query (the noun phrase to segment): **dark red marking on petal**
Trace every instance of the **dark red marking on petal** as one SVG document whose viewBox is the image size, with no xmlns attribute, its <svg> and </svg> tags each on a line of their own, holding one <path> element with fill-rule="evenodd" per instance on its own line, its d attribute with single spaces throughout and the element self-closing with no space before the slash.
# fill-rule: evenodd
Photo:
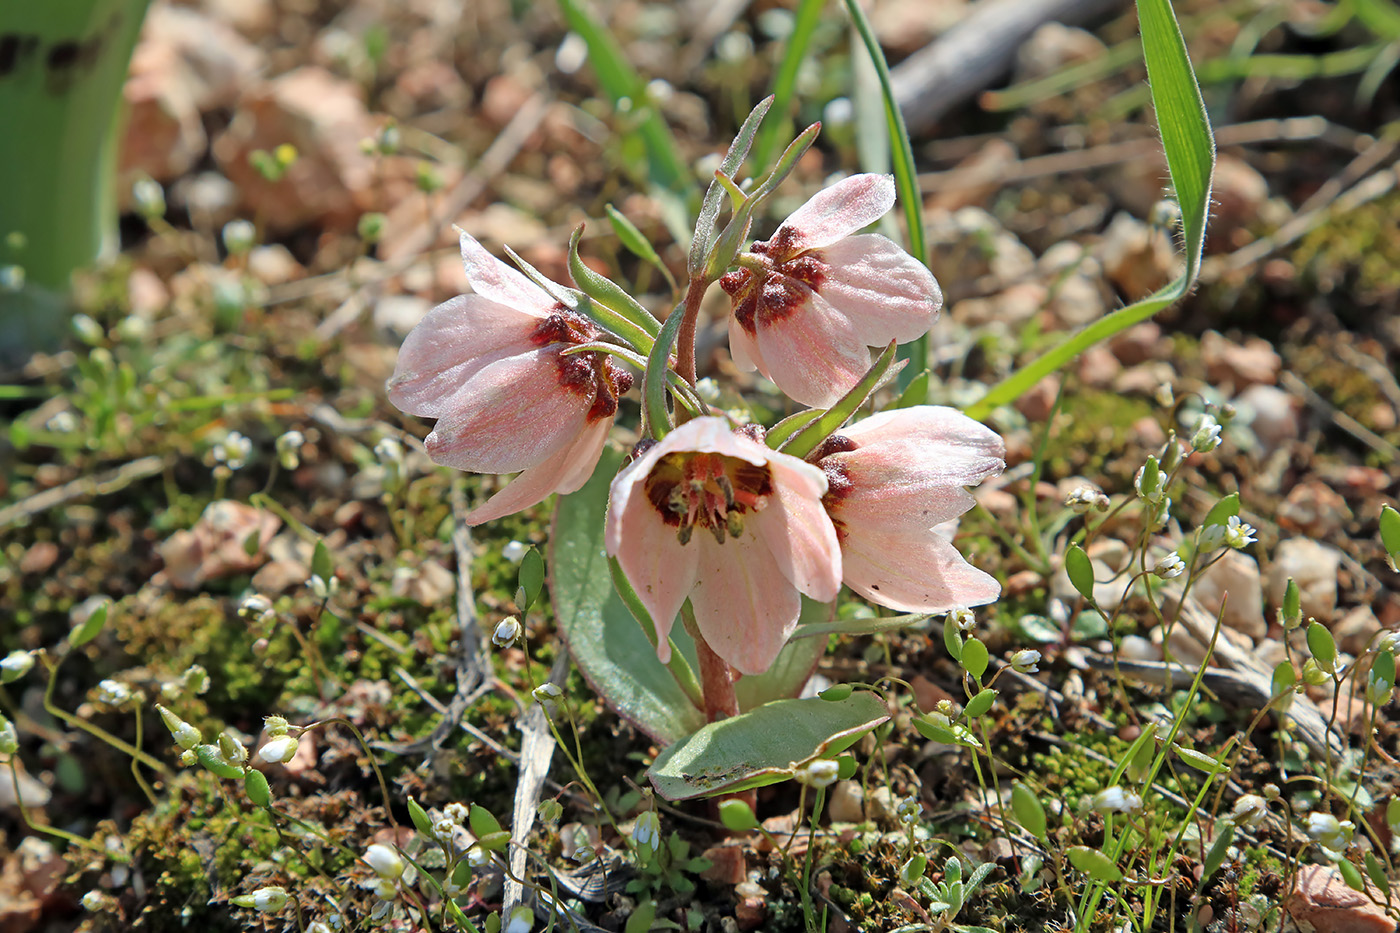
<svg viewBox="0 0 1400 933">
<path fill-rule="evenodd" d="M 809 462 L 817 464 L 824 458 L 836 453 L 842 453 L 854 451 L 858 448 L 858 444 L 849 437 L 834 433 L 824 440 L 807 458 Z"/>
</svg>

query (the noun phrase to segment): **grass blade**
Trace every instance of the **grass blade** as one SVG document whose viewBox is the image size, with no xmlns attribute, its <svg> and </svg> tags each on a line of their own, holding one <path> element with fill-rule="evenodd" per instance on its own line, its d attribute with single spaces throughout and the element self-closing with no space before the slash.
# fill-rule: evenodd
<svg viewBox="0 0 1400 933">
<path fill-rule="evenodd" d="M 779 144 L 780 138 L 791 132 L 792 122 L 789 112 L 799 71 L 824 8 L 824 0 L 800 0 L 793 20 L 793 30 L 788 38 L 783 58 L 776 73 L 772 89 L 773 111 L 778 117 L 762 129 L 754 150 L 754 161 L 759 171 L 766 165 Z"/>
<path fill-rule="evenodd" d="M 890 140 L 895 184 L 906 221 L 908 250 L 921 262 L 927 264 L 928 260 L 922 214 L 922 201 L 908 131 L 893 92 L 888 66 L 881 48 L 868 21 L 856 0 L 844 0 L 848 12 L 878 72 Z M 901 347 L 899 359 L 913 361 L 914 365 L 905 367 L 897 384 L 904 389 L 917 373 L 925 368 L 928 362 L 928 342 L 926 335 Z"/>
<path fill-rule="evenodd" d="M 1208 117 L 1182 35 L 1169 0 L 1138 0 L 1137 4 L 1150 89 L 1172 183 L 1181 208 L 1186 267 L 1181 276 L 1158 291 L 1091 324 L 993 387 L 985 397 L 967 410 L 971 417 L 982 419 L 995 407 L 1014 401 L 1040 379 L 1066 365 L 1084 350 L 1147 318 L 1189 293 L 1197 277 L 1204 245 L 1215 149 Z"/>
</svg>

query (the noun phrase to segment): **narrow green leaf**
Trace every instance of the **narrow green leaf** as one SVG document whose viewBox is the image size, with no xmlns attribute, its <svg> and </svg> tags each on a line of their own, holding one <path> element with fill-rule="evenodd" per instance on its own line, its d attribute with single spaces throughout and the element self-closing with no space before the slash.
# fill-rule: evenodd
<svg viewBox="0 0 1400 933">
<path fill-rule="evenodd" d="M 1202 872 L 1199 884 L 1203 886 L 1219 869 L 1235 836 L 1236 827 L 1234 823 L 1225 822 L 1220 828 L 1218 833 L 1203 861 Z"/>
<path fill-rule="evenodd" d="M 960 661 L 961 667 L 979 681 L 985 672 L 989 658 L 989 652 L 985 645 L 980 639 L 974 637 L 969 639 L 963 644 Z"/>
<path fill-rule="evenodd" d="M 956 661 L 961 662 L 963 650 L 963 636 L 953 619 L 953 615 L 949 612 L 944 621 L 943 634 L 945 646 L 950 656 Z"/>
<path fill-rule="evenodd" d="M 318 540 L 315 546 L 311 563 L 311 571 L 314 576 L 317 576 L 328 583 L 334 574 L 334 566 L 330 553 L 323 540 Z"/>
<path fill-rule="evenodd" d="M 1012 402 L 1045 376 L 1062 368 L 1085 350 L 1142 321 L 1181 298 L 1191 289 L 1198 275 L 1205 236 L 1215 151 L 1213 135 L 1184 41 L 1169 0 L 1138 0 L 1137 6 L 1151 94 L 1174 192 L 1182 210 L 1182 227 L 1186 268 L 1181 276 L 1158 291 L 1091 324 L 997 384 L 981 400 L 966 411 L 971 417 L 983 420 L 993 408 Z"/>
<path fill-rule="evenodd" d="M 984 688 L 969 700 L 964 710 L 966 717 L 970 720 L 978 719 L 989 711 L 998 694 L 997 690 L 990 688 Z M 963 658 L 966 660 L 966 651 Z"/>
<path fill-rule="evenodd" d="M 1123 879 L 1123 872 L 1102 851 L 1084 846 L 1073 846 L 1067 850 L 1068 858 L 1073 866 L 1097 881 L 1105 883 L 1116 883 Z"/>
<path fill-rule="evenodd" d="M 724 199 L 724 187 L 716 180 L 711 180 L 703 199 L 689 253 L 687 266 L 691 279 L 698 279 L 704 272 L 707 260 L 720 235 L 716 224 Z M 749 114 L 727 151 L 718 171 L 731 179 L 736 174 L 749 152 L 760 125 L 773 102 L 771 95 L 758 103 Z"/>
<path fill-rule="evenodd" d="M 568 257 L 570 272 L 582 293 L 598 305 L 602 305 L 602 310 L 591 309 L 590 317 L 643 353 L 649 352 L 661 326 L 654 316 L 631 297 L 626 291 L 606 277 L 594 271 L 584 263 L 578 253 L 578 246 L 584 227 L 581 223 L 571 235 Z"/>
<path fill-rule="evenodd" d="M 1065 569 L 1073 586 L 1083 597 L 1092 602 L 1094 598 L 1094 573 L 1090 559 L 1080 546 L 1076 544 L 1069 547 L 1064 558 Z"/>
<path fill-rule="evenodd" d="M 760 166 L 767 164 L 780 136 L 788 131 L 791 124 L 789 110 L 800 69 L 805 59 L 812 36 L 820 22 L 825 0 L 800 0 L 794 15 L 792 32 L 788 36 L 782 59 L 775 74 L 772 91 L 773 105 L 777 118 L 766 126 L 759 135 L 754 151 L 755 163 Z"/>
<path fill-rule="evenodd" d="M 906 221 L 908 250 L 919 262 L 927 264 L 928 258 L 922 214 L 922 195 L 919 188 L 911 141 L 900 109 L 894 94 L 889 70 L 885 57 L 873 30 L 857 0 L 844 0 L 849 16 L 878 72 L 892 152 L 893 171 L 896 188 Z M 901 360 L 915 364 L 900 382 L 901 388 L 907 389 L 914 375 L 928 365 L 928 339 L 926 335 L 905 345 L 900 352 Z"/>
<path fill-rule="evenodd" d="M 803 410 L 785 418 L 776 424 L 766 432 L 765 441 L 771 449 L 780 449 L 785 442 L 799 431 L 826 413 L 824 409 L 817 408 Z"/>
<path fill-rule="evenodd" d="M 1385 685 L 1387 690 L 1393 690 L 1396 680 L 1396 662 L 1395 655 L 1389 650 L 1377 653 L 1372 664 L 1371 676 L 1378 679 Z"/>
<path fill-rule="evenodd" d="M 1282 621 L 1286 627 L 1294 627 L 1301 622 L 1301 601 L 1300 590 L 1294 578 L 1290 577 L 1287 580 L 1281 608 Z"/>
<path fill-rule="evenodd" d="M 670 414 L 667 404 L 667 374 L 670 368 L 669 359 L 685 315 L 678 307 L 668 317 L 652 347 L 642 381 L 643 408 L 645 416 L 645 428 L 652 438 L 660 440 L 668 433 L 671 426 Z"/>
<path fill-rule="evenodd" d="M 898 398 L 883 410 L 899 409 L 922 405 L 927 403 L 931 373 L 929 369 L 925 369 L 909 379 Z"/>
<path fill-rule="evenodd" d="M 1037 795 L 1026 785 L 1019 782 L 1013 785 L 1011 795 L 1012 811 L 1019 824 L 1036 839 L 1045 840 L 1047 827 L 1045 811 Z"/>
<path fill-rule="evenodd" d="M 884 380 L 895 362 L 896 344 L 892 341 L 879 356 L 863 378 L 825 413 L 800 430 L 781 448 L 783 452 L 803 459 L 841 427 L 865 402 Z"/>
<path fill-rule="evenodd" d="M 75 648 L 83 646 L 94 639 L 101 631 L 104 626 L 108 616 L 110 603 L 102 602 L 88 614 L 87 618 L 78 626 L 69 633 L 68 640 L 70 645 Z"/>
<path fill-rule="evenodd" d="M 639 902 L 633 910 L 626 922 L 623 933 L 650 933 L 656 913 L 656 905 L 654 901 L 645 898 Z"/>
<path fill-rule="evenodd" d="M 604 208 L 612 228 L 624 247 L 638 257 L 662 270 L 666 270 L 664 264 L 648 238 L 620 211 L 615 208 L 613 204 L 607 203 Z"/>
<path fill-rule="evenodd" d="M 536 548 L 530 547 L 526 551 L 521 561 L 518 576 L 518 585 L 524 596 L 524 603 L 518 607 L 521 612 L 527 612 L 536 602 L 542 590 L 545 580 L 545 568 L 543 559 Z"/>
</svg>

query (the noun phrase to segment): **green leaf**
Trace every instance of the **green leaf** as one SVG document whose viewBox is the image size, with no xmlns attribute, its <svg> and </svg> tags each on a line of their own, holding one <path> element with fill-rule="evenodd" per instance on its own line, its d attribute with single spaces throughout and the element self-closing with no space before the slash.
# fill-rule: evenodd
<svg viewBox="0 0 1400 933">
<path fill-rule="evenodd" d="M 781 420 L 766 432 L 765 441 L 771 449 L 778 449 L 791 437 L 825 413 L 822 408 L 802 410 Z"/>
<path fill-rule="evenodd" d="M 845 701 L 831 702 L 815 698 L 774 701 L 737 716 L 711 723 L 661 752 L 647 774 L 658 793 L 670 800 L 681 800 L 762 786 L 791 778 L 795 770 L 814 758 L 834 756 L 890 717 L 884 701 L 869 691 L 858 691 Z"/>
<path fill-rule="evenodd" d="M 1364 855 L 1364 864 L 1366 872 L 1372 883 L 1384 896 L 1388 897 L 1390 892 L 1390 883 L 1384 866 L 1374 853 L 1368 850 Z"/>
<path fill-rule="evenodd" d="M 841 427 L 866 401 L 885 378 L 895 360 L 896 344 L 892 341 L 879 356 L 863 378 L 825 413 L 800 430 L 781 448 L 783 452 L 803 459 Z"/>
<path fill-rule="evenodd" d="M 909 379 L 897 399 L 883 410 L 901 409 L 926 404 L 928 399 L 928 392 L 931 375 L 930 370 L 925 369 Z"/>
<path fill-rule="evenodd" d="M 1062 636 L 1061 630 L 1052 620 L 1042 615 L 1028 614 L 1020 617 L 1017 622 L 1017 626 L 1024 636 L 1038 643 L 1047 644 L 1058 642 Z"/>
<path fill-rule="evenodd" d="M 1045 811 L 1037 795 L 1026 785 L 1018 782 L 1013 784 L 1011 795 L 1012 812 L 1021 827 L 1039 840 L 1045 840 L 1047 825 Z"/>
<path fill-rule="evenodd" d="M 640 901 L 627 919 L 623 933 L 650 933 L 656 913 L 656 904 L 652 900 L 646 899 Z"/>
<path fill-rule="evenodd" d="M 997 690 L 990 688 L 984 688 L 969 700 L 964 710 L 966 717 L 970 720 L 979 718 L 989 711 L 998 694 Z"/>
<path fill-rule="evenodd" d="M 1213 758 L 1198 751 L 1175 745 L 1175 752 L 1185 763 L 1194 768 L 1212 774 L 1226 773 L 1230 770 L 1229 766 Z"/>
<path fill-rule="evenodd" d="M 736 833 L 750 831 L 759 825 L 755 815 L 747 803 L 741 799 L 731 798 L 720 802 L 718 808 L 720 820 L 727 829 Z"/>
<path fill-rule="evenodd" d="M 1385 684 L 1387 690 L 1393 690 L 1396 679 L 1396 661 L 1395 656 L 1392 652 L 1387 650 L 1377 654 L 1372 664 L 1371 675 Z"/>
<path fill-rule="evenodd" d="M 1227 525 L 1229 518 L 1239 516 L 1241 505 L 1239 493 L 1231 493 L 1218 501 L 1208 512 L 1202 525 Z"/>
<path fill-rule="evenodd" d="M 1065 555 L 1064 564 L 1066 571 L 1073 586 L 1084 598 L 1092 602 L 1094 598 L 1094 571 L 1090 560 L 1086 553 L 1077 545 L 1070 545 Z"/>
<path fill-rule="evenodd" d="M 984 643 L 976 637 L 968 639 L 963 645 L 960 661 L 961 667 L 979 681 L 985 672 L 989 658 L 989 653 Z"/>
<path fill-rule="evenodd" d="M 518 576 L 518 585 L 523 594 L 524 600 L 519 609 L 522 613 L 527 612 L 533 606 L 540 595 L 545 581 L 545 568 L 543 559 L 536 548 L 530 547 L 526 551 L 521 561 Z"/>
<path fill-rule="evenodd" d="M 1170 0 L 1136 0 L 1150 90 L 1174 192 L 1182 210 L 1182 237 L 1185 249 L 1186 268 L 1180 277 L 1152 294 L 1094 322 L 1000 382 L 965 413 L 978 420 L 984 419 L 993 408 L 1011 403 L 1047 375 L 1064 367 L 1082 352 L 1153 315 L 1190 292 L 1198 275 L 1205 236 L 1215 155 L 1214 141 L 1206 110 Z"/>
<path fill-rule="evenodd" d="M 250 769 L 244 773 L 243 778 L 245 792 L 252 803 L 256 806 L 266 808 L 271 805 L 271 792 L 266 776 L 258 770 Z"/>
<path fill-rule="evenodd" d="M 81 647 L 94 639 L 101 631 L 104 626 L 108 616 L 110 603 L 102 602 L 89 613 L 87 617 L 81 624 L 71 631 L 68 637 L 69 644 L 74 648 Z"/>
<path fill-rule="evenodd" d="M 1337 862 L 1336 866 L 1346 885 L 1356 891 L 1364 894 L 1367 889 L 1366 882 L 1357 866 L 1348 859 L 1342 858 Z"/>
<path fill-rule="evenodd" d="M 1280 661 L 1273 670 L 1271 681 L 1272 696 L 1277 697 L 1282 695 L 1291 694 L 1293 688 L 1297 682 L 1297 673 L 1292 663 L 1288 661 Z"/>
<path fill-rule="evenodd" d="M 928 260 L 922 212 L 923 203 L 911 141 L 899 106 L 895 96 L 887 63 L 876 35 L 857 0 L 844 0 L 847 11 L 876 69 L 880 84 L 892 154 L 893 171 L 897 195 L 905 217 L 908 250 L 919 262 L 927 264 Z M 899 356 L 903 360 L 913 362 L 914 366 L 900 382 L 902 388 L 908 389 L 914 375 L 928 365 L 928 339 L 925 335 L 905 345 Z"/>
<path fill-rule="evenodd" d="M 1334 639 L 1330 632 L 1322 623 L 1314 622 L 1307 627 L 1306 640 L 1310 651 L 1320 667 L 1330 673 L 1334 668 L 1336 657 L 1336 648 Z"/>
<path fill-rule="evenodd" d="M 559 4 L 570 29 L 582 37 L 588 50 L 588 57 L 600 84 L 615 105 L 625 98 L 642 111 L 640 118 L 628 135 L 641 139 L 649 156 L 650 177 L 662 186 L 674 191 L 684 190 L 690 176 L 669 127 L 647 100 L 645 81 L 629 64 L 623 51 L 610 30 L 594 16 L 582 0 L 559 0 Z"/>
<path fill-rule="evenodd" d="M 765 126 L 759 136 L 754 152 L 755 162 L 761 166 L 767 163 L 781 135 L 790 131 L 789 110 L 801 66 L 805 60 L 811 38 L 820 22 L 825 0 L 800 0 L 795 12 L 792 30 L 788 37 L 782 59 L 775 74 L 772 90 L 773 106 L 777 118 Z"/>
<path fill-rule="evenodd" d="M 667 376 L 671 351 L 676 341 L 685 316 L 681 309 L 674 309 L 665 322 L 650 351 L 642 380 L 643 411 L 645 416 L 644 425 L 649 435 L 660 441 L 668 432 L 671 424 L 667 401 Z"/>
<path fill-rule="evenodd" d="M 334 566 L 330 553 L 323 540 L 318 540 L 315 546 L 311 563 L 311 574 L 319 577 L 328 583 L 334 574 Z"/>
<path fill-rule="evenodd" d="M 407 808 L 412 822 L 416 830 L 427 837 L 432 838 L 432 822 L 426 811 L 422 807 L 414 798 L 410 797 L 407 800 Z"/>
<path fill-rule="evenodd" d="M 623 246 L 635 255 L 659 270 L 670 280 L 672 275 L 650 241 L 630 220 L 609 202 L 604 208 L 611 225 Z M 659 322 L 656 327 L 659 331 Z"/>
<path fill-rule="evenodd" d="M 943 634 L 945 646 L 950 656 L 956 661 L 961 662 L 964 644 L 962 634 L 954 620 L 953 614 L 949 613 L 945 618 L 943 628 Z"/>
<path fill-rule="evenodd" d="M 704 273 L 707 260 L 719 237 L 716 223 L 724 198 L 724 187 L 716 180 L 711 180 L 703 199 L 688 257 L 688 271 L 692 279 L 697 279 Z M 759 102 L 749 114 L 727 151 L 718 171 L 727 177 L 733 178 L 747 156 L 759 127 L 774 100 L 771 96 Z"/>
<path fill-rule="evenodd" d="M 468 821 L 471 832 L 479 839 L 503 831 L 500 823 L 489 811 L 474 802 L 470 807 Z"/>
<path fill-rule="evenodd" d="M 1394 560 L 1400 560 L 1400 512 L 1388 505 L 1382 507 L 1379 523 L 1382 543 L 1389 556 Z"/>
<path fill-rule="evenodd" d="M 619 286 L 584 263 L 578 253 L 578 246 L 584 227 L 581 223 L 571 235 L 568 256 L 569 270 L 580 290 L 596 307 L 586 310 L 597 323 L 621 337 L 642 353 L 649 353 L 661 326 L 657 319 Z"/>
<path fill-rule="evenodd" d="M 1204 858 L 1199 884 L 1203 886 L 1219 869 L 1235 836 L 1236 827 L 1234 823 L 1225 822 L 1220 828 L 1217 836 Z"/>
<path fill-rule="evenodd" d="M 1123 880 L 1123 873 L 1108 856 L 1099 850 L 1083 846 L 1073 846 L 1067 850 L 1068 859 L 1075 868 L 1087 874 L 1096 881 L 1107 883 L 1115 883 Z"/>
</svg>

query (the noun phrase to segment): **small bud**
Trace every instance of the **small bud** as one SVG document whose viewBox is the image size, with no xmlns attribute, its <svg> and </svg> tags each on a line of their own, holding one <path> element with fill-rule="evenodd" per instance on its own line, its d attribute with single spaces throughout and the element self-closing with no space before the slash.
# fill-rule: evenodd
<svg viewBox="0 0 1400 933">
<path fill-rule="evenodd" d="M 338 592 L 339 586 L 338 578 L 334 576 L 324 578 L 317 574 L 313 574 L 308 580 L 308 585 L 315 597 L 323 602 L 329 600 Z"/>
<path fill-rule="evenodd" d="M 129 687 L 118 681 L 110 679 L 104 679 L 97 685 L 95 698 L 97 702 L 115 708 L 121 708 L 131 701 L 132 693 Z"/>
<path fill-rule="evenodd" d="M 1172 551 L 1157 560 L 1152 572 L 1162 579 L 1173 579 L 1184 573 L 1186 569 L 1186 564 L 1177 551 Z"/>
<path fill-rule="evenodd" d="M 284 888 L 277 886 L 270 886 L 255 890 L 251 896 L 252 900 L 251 906 L 263 913 L 275 913 L 283 909 L 288 901 L 288 896 Z"/>
<path fill-rule="evenodd" d="M 207 671 L 202 665 L 194 664 L 189 667 L 181 677 L 181 686 L 187 691 L 200 696 L 209 690 L 211 681 Z"/>
<path fill-rule="evenodd" d="M 1020 673 L 1038 673 L 1038 665 L 1042 657 L 1041 653 L 1034 649 L 1022 649 L 1013 653 L 1008 660 L 1013 669 Z"/>
<path fill-rule="evenodd" d="M 513 910 L 508 921 L 502 928 L 501 933 L 530 933 L 534 923 L 534 914 L 530 908 L 522 906 Z"/>
<path fill-rule="evenodd" d="M 386 437 L 379 439 L 374 448 L 374 453 L 382 465 L 397 470 L 402 468 L 404 453 L 401 445 L 396 439 Z"/>
<path fill-rule="evenodd" d="M 458 802 L 454 802 L 446 805 L 443 809 L 443 816 L 458 825 L 465 825 L 469 822 L 470 808 L 466 805 Z"/>
<path fill-rule="evenodd" d="M 1163 477 L 1159 467 L 1159 462 L 1155 456 L 1149 456 L 1143 465 L 1136 474 L 1134 484 L 1137 495 L 1148 502 L 1155 502 L 1160 499 L 1163 494 L 1162 483 Z"/>
<path fill-rule="evenodd" d="M 79 423 L 73 412 L 66 410 L 55 413 L 46 423 L 45 428 L 53 433 L 68 434 L 78 429 Z"/>
<path fill-rule="evenodd" d="M 1154 393 L 1154 400 L 1161 406 L 1165 408 L 1171 408 L 1175 403 L 1174 393 L 1171 383 L 1164 382 L 1158 386 Z"/>
<path fill-rule="evenodd" d="M 1350 844 L 1355 826 L 1351 821 L 1339 821 L 1330 813 L 1322 811 L 1315 811 L 1308 814 L 1306 820 L 1306 832 L 1315 841 L 1326 850 L 1339 856 L 1347 849 Z"/>
<path fill-rule="evenodd" d="M 949 617 L 956 628 L 963 634 L 969 634 L 975 629 L 975 616 L 972 610 L 968 608 L 958 608 L 953 610 L 949 613 Z"/>
<path fill-rule="evenodd" d="M 1211 451 L 1220 445 L 1221 424 L 1212 416 L 1204 413 L 1197 422 L 1191 440 L 1191 446 L 1194 451 L 1203 453 Z"/>
<path fill-rule="evenodd" d="M 106 338 L 105 331 L 91 316 L 79 313 L 73 315 L 70 321 L 70 326 L 74 334 L 80 341 L 89 346 L 96 346 L 102 343 Z"/>
<path fill-rule="evenodd" d="M 1065 505 L 1077 514 L 1085 514 L 1091 510 L 1102 512 L 1107 510 L 1111 504 L 1107 495 L 1100 490 L 1090 485 L 1084 485 L 1073 490 L 1065 499 Z"/>
<path fill-rule="evenodd" d="M 109 910 L 113 904 L 111 896 L 99 890 L 93 889 L 84 894 L 80 901 L 81 906 L 86 910 L 94 913 Z"/>
<path fill-rule="evenodd" d="M 299 743 L 297 739 L 285 734 L 271 739 L 259 750 L 258 755 L 264 762 L 285 764 L 291 761 L 296 755 Z"/>
<path fill-rule="evenodd" d="M 132 184 L 132 202 L 139 214 L 149 220 L 163 216 L 166 211 L 166 203 L 163 190 L 160 184 L 149 178 L 141 178 Z"/>
<path fill-rule="evenodd" d="M 299 452 L 305 443 L 305 436 L 299 430 L 289 430 L 278 437 L 275 442 L 275 449 L 282 468 L 289 471 L 297 469 L 300 463 Z"/>
<path fill-rule="evenodd" d="M 176 744 L 182 749 L 191 750 L 202 742 L 202 735 L 198 729 L 183 720 L 166 707 L 157 703 L 156 708 L 167 728 L 170 732 Z"/>
<path fill-rule="evenodd" d="M 239 605 L 238 615 L 253 622 L 260 623 L 270 620 L 274 615 L 273 605 L 267 597 L 256 593 L 243 597 Z"/>
<path fill-rule="evenodd" d="M 1172 198 L 1165 198 L 1156 202 L 1149 211 L 1148 220 L 1149 225 L 1159 230 L 1172 231 L 1181 220 L 1182 210 L 1178 201 Z"/>
<path fill-rule="evenodd" d="M 558 700 L 562 695 L 562 691 L 557 685 L 547 682 L 535 688 L 532 692 L 533 697 L 539 702 L 543 703 L 547 701 Z"/>
<path fill-rule="evenodd" d="M 654 810 L 648 810 L 638 816 L 634 826 L 633 839 L 638 847 L 654 851 L 660 848 L 661 832 L 659 818 Z"/>
<path fill-rule="evenodd" d="M 1226 532 L 1226 526 L 1219 524 L 1209 524 L 1199 529 L 1198 542 L 1198 551 L 1202 553 L 1216 550 L 1225 544 Z"/>
<path fill-rule="evenodd" d="M 509 616 L 500 622 L 493 633 L 492 642 L 497 648 L 504 648 L 514 643 L 522 635 L 522 628 L 515 616 Z"/>
<path fill-rule="evenodd" d="M 1278 799 L 1281 795 L 1281 791 L 1277 784 L 1271 782 L 1265 784 L 1261 789 L 1262 796 L 1268 801 L 1273 801 Z"/>
<path fill-rule="evenodd" d="M 1292 631 L 1301 625 L 1302 618 L 1300 598 L 1300 590 L 1295 580 L 1289 576 L 1286 586 L 1281 606 L 1279 610 L 1279 621 L 1284 631 Z"/>
<path fill-rule="evenodd" d="M 794 777 L 799 783 L 816 788 L 824 788 L 834 783 L 839 775 L 839 763 L 829 759 L 817 759 L 796 771 Z"/>
<path fill-rule="evenodd" d="M 900 800 L 895 809 L 895 814 L 900 821 L 907 824 L 917 821 L 922 811 L 922 805 L 917 795 L 911 795 Z"/>
<path fill-rule="evenodd" d="M 256 241 L 256 229 L 253 223 L 245 219 L 235 219 L 226 223 L 222 229 L 222 240 L 227 251 L 230 255 L 237 256 L 243 255 L 250 251 Z"/>
<path fill-rule="evenodd" d="M 272 715 L 264 717 L 264 729 L 270 737 L 277 737 L 287 735 L 290 729 L 290 725 L 286 719 L 278 715 Z"/>
<path fill-rule="evenodd" d="M 1100 813 L 1121 813 L 1128 814 L 1141 810 L 1143 803 L 1141 796 L 1137 792 L 1115 785 L 1098 792 L 1093 799 L 1093 808 Z"/>
<path fill-rule="evenodd" d="M 1245 794 L 1238 799 L 1228 817 L 1229 820 L 1248 829 L 1257 828 L 1263 821 L 1267 813 L 1267 801 L 1263 796 L 1251 794 Z"/>
<path fill-rule="evenodd" d="M 21 650 L 14 650 L 0 661 L 0 684 L 5 684 L 13 682 L 26 675 L 32 668 L 34 664 L 33 652 Z"/>
<path fill-rule="evenodd" d="M 383 213 L 375 212 L 369 212 L 360 216 L 357 227 L 358 236 L 367 244 L 377 243 L 382 236 L 387 219 Z"/>
<path fill-rule="evenodd" d="M 401 144 L 401 132 L 396 124 L 390 123 L 381 130 L 377 143 L 378 151 L 382 154 L 393 154 L 398 150 Z"/>
<path fill-rule="evenodd" d="M 245 466 L 252 451 L 252 443 L 247 437 L 236 431 L 230 431 L 213 448 L 214 459 L 228 468 L 235 471 Z"/>
<path fill-rule="evenodd" d="M 443 846 L 450 846 L 454 838 L 458 824 L 450 819 L 444 817 L 435 821 L 432 825 L 432 838 Z"/>
<path fill-rule="evenodd" d="M 426 161 L 420 161 L 417 166 L 415 180 L 417 188 L 425 194 L 430 194 L 442 188 L 444 183 L 442 176 L 432 164 Z"/>
<path fill-rule="evenodd" d="M 1330 674 L 1322 669 L 1314 658 L 1309 658 L 1304 662 L 1301 678 L 1304 682 L 1312 686 L 1321 686 L 1327 683 L 1331 678 Z"/>
<path fill-rule="evenodd" d="M 11 755 L 17 752 L 19 746 L 16 728 L 10 720 L 0 713 L 0 754 Z"/>
<path fill-rule="evenodd" d="M 231 765 L 242 768 L 248 759 L 248 750 L 230 731 L 226 730 L 219 734 L 217 742 L 221 757 Z"/>
<path fill-rule="evenodd" d="M 393 882 L 398 881 L 405 871 L 405 862 L 396 850 L 386 845 L 376 843 L 369 846 L 364 853 L 363 859 L 380 878 Z"/>
<path fill-rule="evenodd" d="M 1374 670 L 1369 673 L 1366 693 L 1367 699 L 1373 706 L 1378 707 L 1386 705 L 1391 699 L 1394 687 L 1393 682 L 1387 680 Z"/>
<path fill-rule="evenodd" d="M 513 539 L 502 548 L 502 556 L 512 563 L 518 563 L 522 560 L 528 549 L 527 545 Z"/>
</svg>

